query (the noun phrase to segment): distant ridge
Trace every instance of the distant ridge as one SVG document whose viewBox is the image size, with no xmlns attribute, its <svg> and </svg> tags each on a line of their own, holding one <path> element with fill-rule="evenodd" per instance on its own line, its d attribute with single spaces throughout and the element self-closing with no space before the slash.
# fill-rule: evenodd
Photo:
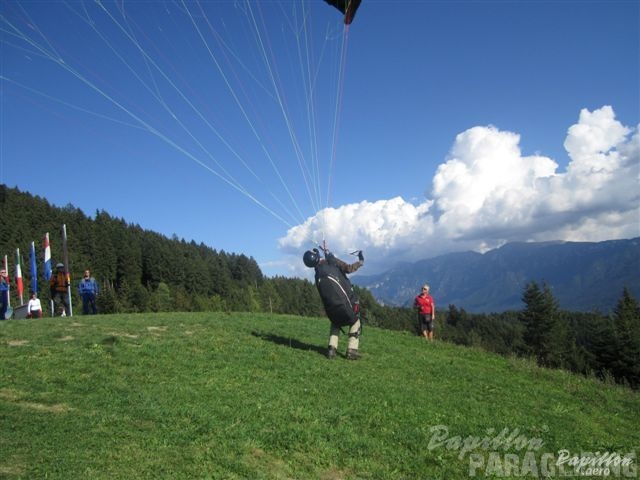
<svg viewBox="0 0 640 480">
<path fill-rule="evenodd" d="M 596 242 L 565 242 L 559 241 L 532 243 L 514 242 L 482 254 L 470 251 L 448 254 L 399 266 L 378 275 L 353 277 L 354 283 L 370 290 L 378 301 L 387 305 L 408 306 L 422 283 L 429 282 L 437 304 L 443 309 L 452 304 L 471 312 L 497 312 L 522 309 L 523 305 L 521 298 L 525 285 L 529 282 L 547 283 L 551 288 L 562 309 L 573 311 L 599 311 L 605 313 L 613 310 L 626 285 L 634 297 L 640 298 L 640 237 L 631 239 Z"/>
</svg>

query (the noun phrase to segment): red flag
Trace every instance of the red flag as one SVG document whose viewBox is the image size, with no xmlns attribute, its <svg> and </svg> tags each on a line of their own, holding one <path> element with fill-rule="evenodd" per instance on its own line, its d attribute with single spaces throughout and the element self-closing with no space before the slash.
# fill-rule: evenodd
<svg viewBox="0 0 640 480">
<path fill-rule="evenodd" d="M 20 298 L 22 305 L 23 301 L 23 284 L 21 267 L 20 256 L 20 252 L 18 248 L 16 251 L 16 272 L 15 276 L 17 292 Z"/>
</svg>

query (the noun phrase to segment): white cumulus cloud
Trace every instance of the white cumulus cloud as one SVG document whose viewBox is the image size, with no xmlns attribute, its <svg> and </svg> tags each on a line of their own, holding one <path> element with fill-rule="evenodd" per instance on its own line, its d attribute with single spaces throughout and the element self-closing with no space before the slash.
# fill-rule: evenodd
<svg viewBox="0 0 640 480">
<path fill-rule="evenodd" d="M 370 273 L 388 268 L 400 260 L 414 261 L 444 253 L 469 249 L 481 251 L 512 241 L 546 240 L 597 241 L 618 238 L 628 238 L 640 235 L 640 127 L 630 128 L 619 123 L 610 105 L 591 112 L 583 108 L 577 122 L 568 129 L 564 146 L 571 161 L 563 172 L 553 159 L 538 155 L 523 155 L 518 134 L 487 126 L 474 127 L 457 135 L 448 156 L 438 168 L 427 191 L 431 194 L 417 205 L 398 197 L 352 204 L 326 209 L 290 230 L 280 241 L 281 251 L 295 255 L 295 265 L 300 265 L 299 253 L 324 237 L 331 239 L 331 247 L 336 253 L 361 248 L 366 252 Z"/>
</svg>

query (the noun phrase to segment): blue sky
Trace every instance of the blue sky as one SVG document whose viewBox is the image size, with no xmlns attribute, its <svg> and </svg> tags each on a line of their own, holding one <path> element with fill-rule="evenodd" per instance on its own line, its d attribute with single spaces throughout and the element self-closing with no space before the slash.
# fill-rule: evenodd
<svg viewBox="0 0 640 480">
<path fill-rule="evenodd" d="M 8 1 L 0 2 L 1 90 L 0 182 L 43 197 L 59 207 L 71 203 L 91 216 L 99 209 L 151 230 L 255 257 L 266 274 L 304 274 L 301 253 L 323 239 L 340 255 L 362 248 L 371 274 L 401 261 L 413 261 L 452 251 L 490 249 L 509 241 L 575 240 L 592 241 L 640 236 L 638 124 L 640 120 L 640 1 L 442 1 L 364 0 L 351 27 L 345 29 L 339 12 L 321 1 L 86 1 Z"/>
</svg>

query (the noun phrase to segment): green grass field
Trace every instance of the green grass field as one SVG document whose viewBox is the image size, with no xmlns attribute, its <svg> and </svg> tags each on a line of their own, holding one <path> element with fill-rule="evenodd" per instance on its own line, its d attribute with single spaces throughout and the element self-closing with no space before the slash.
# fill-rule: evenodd
<svg viewBox="0 0 640 480">
<path fill-rule="evenodd" d="M 540 369 L 532 363 L 438 342 L 428 344 L 417 336 L 365 327 L 361 344 L 362 360 L 355 362 L 340 357 L 330 362 L 324 356 L 329 324 L 327 320 L 270 315 L 187 313 L 169 314 L 111 315 L 0 322 L 0 478 L 97 479 L 410 479 L 507 478 L 528 474 L 527 478 L 561 477 L 571 467 L 555 463 L 561 456 L 583 458 L 582 452 L 634 454 L 640 449 L 640 399 L 637 392 L 560 371 Z M 617 470 L 619 478 L 638 476 L 635 462 Z M 346 337 L 341 337 L 340 353 L 346 349 Z"/>
</svg>

